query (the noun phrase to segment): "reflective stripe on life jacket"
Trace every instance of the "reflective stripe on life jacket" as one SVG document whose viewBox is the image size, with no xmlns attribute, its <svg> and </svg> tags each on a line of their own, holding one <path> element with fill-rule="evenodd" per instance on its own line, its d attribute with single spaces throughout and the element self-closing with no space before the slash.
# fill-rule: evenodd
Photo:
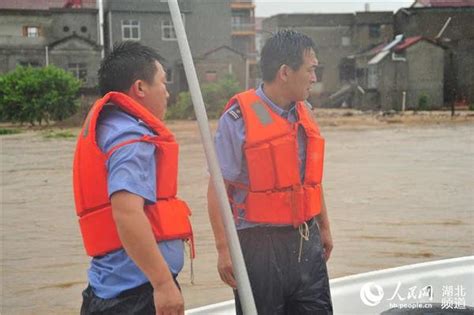
<svg viewBox="0 0 474 315">
<path fill-rule="evenodd" d="M 321 187 L 324 153 L 324 140 L 321 136 L 318 127 L 306 105 L 302 102 L 296 103 L 297 122 L 291 123 L 277 114 L 256 94 L 255 90 L 250 90 L 234 96 L 226 106 L 226 110 L 237 102 L 240 107 L 245 127 L 245 141 L 243 147 L 248 169 L 249 185 L 245 187 L 248 193 L 244 204 L 235 204 L 231 198 L 235 216 L 238 207 L 242 207 L 245 211 L 245 219 L 250 222 L 277 224 L 291 224 L 296 227 L 320 213 L 321 209 Z M 307 137 L 306 150 L 306 163 L 303 183 L 299 174 L 298 145 L 297 136 L 299 125 L 303 128 Z M 229 183 L 229 190 L 242 189 L 242 183 Z"/>
<path fill-rule="evenodd" d="M 176 197 L 177 193 L 178 146 L 172 133 L 167 129 L 163 123 L 142 106 L 126 95 L 118 92 L 110 92 L 96 102 L 91 109 L 78 138 L 75 154 L 73 172 L 75 204 L 84 245 L 86 251 L 89 256 L 100 256 L 122 247 L 113 217 L 111 205 L 107 190 L 107 176 L 106 161 L 113 152 L 123 146 L 136 142 L 146 142 L 155 145 L 156 176 L 157 188 L 156 195 L 157 199 L 154 205 L 145 205 L 144 210 L 150 222 L 156 240 L 188 239 L 192 242 L 192 231 L 189 217 L 192 213 L 185 202 Z M 148 135 L 121 143 L 106 153 L 102 152 L 96 142 L 96 124 L 102 109 L 109 101 L 134 117 L 143 121 L 157 136 Z"/>
</svg>

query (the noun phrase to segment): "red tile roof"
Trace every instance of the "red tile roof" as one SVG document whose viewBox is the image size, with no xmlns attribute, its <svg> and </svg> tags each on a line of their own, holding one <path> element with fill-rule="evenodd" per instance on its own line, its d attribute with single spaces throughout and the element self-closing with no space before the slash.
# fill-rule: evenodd
<svg viewBox="0 0 474 315">
<path fill-rule="evenodd" d="M 394 47 L 394 49 L 396 52 L 400 52 L 413 45 L 422 39 L 423 39 L 422 36 L 417 36 L 413 37 L 408 37 Z"/>
<path fill-rule="evenodd" d="M 376 46 L 370 50 L 370 54 L 376 54 L 382 51 L 382 50 L 386 45 L 387 47 L 387 43 L 383 42 L 385 43 L 382 43 Z"/>
<path fill-rule="evenodd" d="M 50 8 L 61 8 L 66 7 L 66 4 L 69 4 L 69 7 L 96 8 L 96 0 L 0 0 L 0 9 L 17 9 L 40 10 L 47 10 Z"/>
</svg>

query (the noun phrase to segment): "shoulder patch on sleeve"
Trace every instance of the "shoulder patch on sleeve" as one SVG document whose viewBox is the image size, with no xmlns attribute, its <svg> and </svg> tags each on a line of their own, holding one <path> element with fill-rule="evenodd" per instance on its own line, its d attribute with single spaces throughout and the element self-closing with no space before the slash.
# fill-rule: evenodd
<svg viewBox="0 0 474 315">
<path fill-rule="evenodd" d="M 233 120 L 237 120 L 241 118 L 242 117 L 242 113 L 240 109 L 240 107 L 235 107 L 237 108 L 232 109 L 227 112 L 228 116 L 229 114 Z"/>
</svg>

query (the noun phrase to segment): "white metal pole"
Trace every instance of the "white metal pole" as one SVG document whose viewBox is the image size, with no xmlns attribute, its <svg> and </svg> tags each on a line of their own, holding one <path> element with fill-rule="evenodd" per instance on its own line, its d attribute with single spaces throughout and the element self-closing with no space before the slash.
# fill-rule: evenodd
<svg viewBox="0 0 474 315">
<path fill-rule="evenodd" d="M 110 9 L 108 12 L 108 28 L 109 34 L 108 32 L 109 40 L 109 51 L 111 51 L 113 47 L 113 40 L 112 23 L 112 12 Z"/>
<path fill-rule="evenodd" d="M 101 49 L 101 58 L 103 59 L 105 54 L 104 53 L 104 19 L 103 4 L 103 0 L 98 0 L 97 4 L 98 6 L 98 13 L 99 17 L 98 21 L 99 27 L 99 42 Z"/>
<path fill-rule="evenodd" d="M 245 58 L 245 89 L 248 90 L 249 88 L 249 58 L 247 55 Z"/>
<path fill-rule="evenodd" d="M 406 91 L 403 91 L 402 94 L 402 112 L 405 112 L 406 106 Z"/>
<path fill-rule="evenodd" d="M 45 65 L 48 66 L 49 66 L 49 47 L 47 46 L 45 46 Z"/>
<path fill-rule="evenodd" d="M 242 305 L 243 314 L 250 315 L 257 314 L 255 305 L 238 237 L 228 199 L 221 172 L 213 144 L 203 100 L 192 58 L 181 15 L 177 0 L 168 0 L 171 15 L 176 34 L 183 63 L 191 94 L 192 100 L 202 139 L 212 179 L 217 195 L 219 203 L 233 264 L 233 270 L 236 278 L 240 301 Z"/>
</svg>

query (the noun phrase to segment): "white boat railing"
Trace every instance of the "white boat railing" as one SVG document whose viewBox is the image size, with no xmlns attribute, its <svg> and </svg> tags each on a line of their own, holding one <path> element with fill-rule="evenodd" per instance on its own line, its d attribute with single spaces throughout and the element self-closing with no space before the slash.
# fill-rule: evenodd
<svg viewBox="0 0 474 315">
<path fill-rule="evenodd" d="M 474 307 L 474 256 L 463 257 L 427 262 L 348 276 L 331 280 L 330 282 L 334 314 L 390 314 L 391 309 L 395 314 L 397 310 L 404 310 L 405 314 L 418 309 L 428 309 L 437 307 L 447 313 Z M 230 300 L 223 302 L 197 308 L 186 311 L 186 315 L 217 314 L 235 314 L 234 301 Z"/>
</svg>

